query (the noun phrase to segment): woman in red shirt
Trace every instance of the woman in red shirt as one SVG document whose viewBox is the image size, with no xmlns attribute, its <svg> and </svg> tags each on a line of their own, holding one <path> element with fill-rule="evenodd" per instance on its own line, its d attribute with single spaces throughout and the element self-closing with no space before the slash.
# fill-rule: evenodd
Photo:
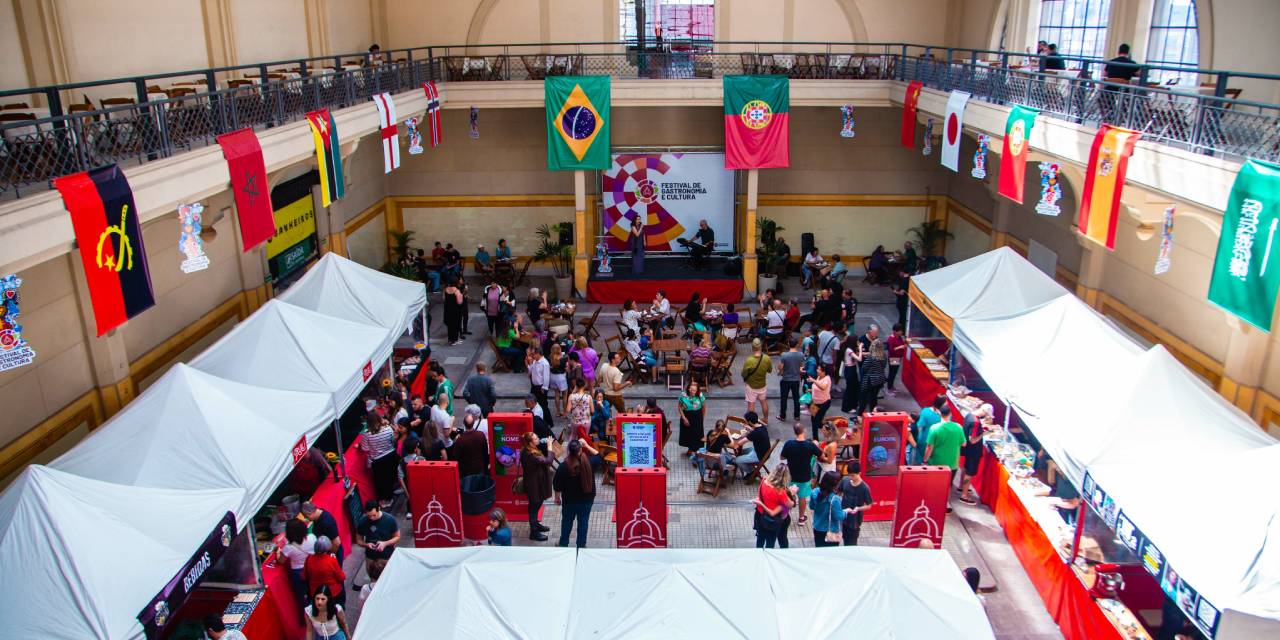
<svg viewBox="0 0 1280 640">
<path fill-rule="evenodd" d="M 790 473 L 786 464 L 778 464 L 766 479 L 760 483 L 759 496 L 754 502 L 756 506 L 755 526 L 757 533 L 757 548 L 774 548 L 775 543 L 781 548 L 788 548 L 787 530 L 790 524 L 789 510 L 795 505 L 795 488 L 790 486 Z"/>
<path fill-rule="evenodd" d="M 306 559 L 303 569 L 303 578 L 307 585 L 307 593 L 313 593 L 322 585 L 327 585 L 332 593 L 334 602 L 345 607 L 345 582 L 346 576 L 340 564 L 332 553 L 332 541 L 327 537 L 321 536 L 316 539 L 314 547 L 314 553 Z"/>
</svg>

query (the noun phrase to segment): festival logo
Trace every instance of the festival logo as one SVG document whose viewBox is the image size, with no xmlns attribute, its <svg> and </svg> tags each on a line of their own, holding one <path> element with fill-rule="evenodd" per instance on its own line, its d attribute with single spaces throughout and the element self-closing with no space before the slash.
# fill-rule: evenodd
<svg viewBox="0 0 1280 640">
<path fill-rule="evenodd" d="M 641 502 L 634 512 L 630 521 L 623 527 L 619 540 L 619 548 L 664 548 L 666 544 L 665 537 L 659 524 L 651 519 L 649 512 Z"/>
<path fill-rule="evenodd" d="M 415 540 L 419 543 L 425 543 L 434 538 L 442 538 L 445 542 L 456 544 L 462 541 L 462 531 L 454 519 L 443 511 L 443 505 L 438 501 L 437 496 L 433 494 L 431 499 L 428 503 L 426 513 L 419 517 L 415 525 Z"/>
<path fill-rule="evenodd" d="M 180 223 L 180 238 L 179 251 L 186 257 L 179 266 L 184 273 L 190 273 L 208 268 L 210 262 L 208 257 L 204 252 L 200 235 L 202 231 L 202 213 L 204 208 L 203 204 L 183 204 L 178 207 L 178 215 Z"/>
<path fill-rule="evenodd" d="M 762 100 L 756 99 L 746 103 L 741 110 L 740 117 L 744 125 L 753 130 L 757 130 L 762 129 L 768 126 L 773 116 L 773 112 L 769 104 Z"/>
<path fill-rule="evenodd" d="M 35 353 L 22 335 L 22 326 L 17 322 L 20 312 L 19 294 L 18 290 L 23 281 L 14 274 L 0 278 L 0 372 L 28 364 L 34 361 Z"/>
<path fill-rule="evenodd" d="M 660 195 L 660 187 L 653 180 L 645 179 L 636 184 L 636 194 L 640 203 L 647 205 L 657 201 Z"/>
<path fill-rule="evenodd" d="M 941 537 L 941 529 L 936 521 L 930 514 L 930 510 L 923 500 L 920 505 L 915 509 L 913 517 L 902 523 L 894 538 L 893 547 L 917 546 L 924 539 L 934 540 Z"/>
<path fill-rule="evenodd" d="M 410 118 L 404 122 L 408 132 L 408 139 L 409 143 L 408 150 L 409 154 L 416 155 L 423 153 L 422 140 L 422 135 L 418 128 L 418 118 Z"/>
</svg>

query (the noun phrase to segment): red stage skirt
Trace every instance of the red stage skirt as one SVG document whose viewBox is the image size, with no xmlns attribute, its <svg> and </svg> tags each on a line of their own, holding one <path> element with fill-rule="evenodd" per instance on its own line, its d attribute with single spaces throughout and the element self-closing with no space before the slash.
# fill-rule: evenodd
<svg viewBox="0 0 1280 640">
<path fill-rule="evenodd" d="M 694 292 L 700 293 L 704 301 L 727 303 L 741 303 L 744 295 L 744 282 L 740 279 L 722 279 L 643 280 L 639 279 L 611 280 L 590 279 L 587 284 L 587 300 L 591 302 L 610 304 L 620 304 L 629 299 L 646 303 L 654 298 L 658 289 L 663 289 L 674 306 L 682 306 L 688 302 Z"/>
</svg>

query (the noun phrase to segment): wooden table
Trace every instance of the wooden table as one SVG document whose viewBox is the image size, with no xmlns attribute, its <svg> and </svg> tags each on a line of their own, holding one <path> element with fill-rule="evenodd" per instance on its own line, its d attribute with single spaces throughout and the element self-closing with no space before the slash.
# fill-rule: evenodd
<svg viewBox="0 0 1280 640">
<path fill-rule="evenodd" d="M 545 313 L 548 316 L 564 318 L 571 321 L 576 312 L 576 305 L 571 304 L 563 305 L 558 304 L 556 305 L 551 305 Z"/>
<path fill-rule="evenodd" d="M 659 339 L 653 341 L 652 347 L 655 352 L 660 354 L 673 353 L 678 353 L 682 351 L 691 349 L 692 345 L 688 341 L 677 338 Z"/>
</svg>

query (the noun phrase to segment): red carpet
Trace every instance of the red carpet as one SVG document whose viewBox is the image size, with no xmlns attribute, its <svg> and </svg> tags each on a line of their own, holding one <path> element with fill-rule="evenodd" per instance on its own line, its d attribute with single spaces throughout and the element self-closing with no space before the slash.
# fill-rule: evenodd
<svg viewBox="0 0 1280 640">
<path fill-rule="evenodd" d="M 694 292 L 699 292 L 705 301 L 727 303 L 738 303 L 742 301 L 744 293 L 744 282 L 740 279 L 723 278 L 702 280 L 642 280 L 636 279 L 614 280 L 590 280 L 587 284 L 587 299 L 591 302 L 611 304 L 620 304 L 629 299 L 646 304 L 653 299 L 658 289 L 663 289 L 674 306 L 686 305 Z"/>
</svg>

